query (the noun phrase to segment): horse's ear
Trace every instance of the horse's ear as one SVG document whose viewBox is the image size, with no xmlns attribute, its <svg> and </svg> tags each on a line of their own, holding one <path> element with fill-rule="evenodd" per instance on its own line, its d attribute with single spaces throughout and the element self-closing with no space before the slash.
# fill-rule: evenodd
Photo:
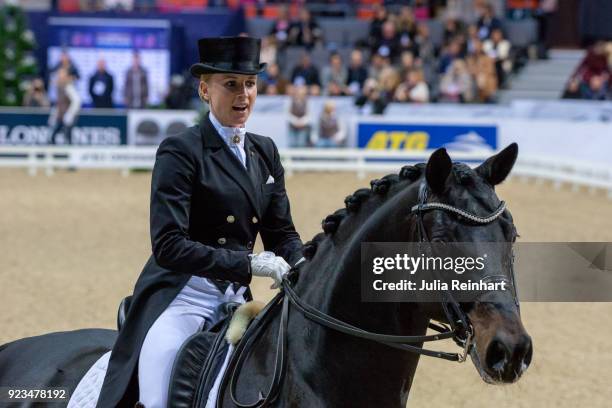
<svg viewBox="0 0 612 408">
<path fill-rule="evenodd" d="M 487 182 L 493 186 L 497 185 L 504 181 L 514 166 L 518 153 L 518 146 L 516 143 L 512 143 L 500 152 L 497 154 L 489 158 L 474 170 L 487 181 Z"/>
<path fill-rule="evenodd" d="M 452 169 L 452 162 L 445 148 L 440 148 L 433 152 L 433 153 L 430 157 L 427 164 L 425 173 L 428 186 L 434 193 L 441 194 L 445 189 L 446 183 Z"/>
</svg>

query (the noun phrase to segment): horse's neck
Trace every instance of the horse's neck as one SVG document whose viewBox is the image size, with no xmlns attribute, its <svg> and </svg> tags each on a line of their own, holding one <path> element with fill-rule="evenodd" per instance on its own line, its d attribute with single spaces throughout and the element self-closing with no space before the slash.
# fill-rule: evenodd
<svg viewBox="0 0 612 408">
<path fill-rule="evenodd" d="M 413 380 L 419 357 L 418 355 L 402 351 L 368 340 L 361 339 L 333 331 L 305 318 L 298 312 L 292 311 L 289 330 L 290 336 L 300 338 L 294 344 L 295 350 L 305 350 L 308 355 L 307 359 L 298 358 L 289 365 L 297 377 L 314 369 L 318 374 L 311 378 L 309 389 L 313 389 L 330 406 L 342 405 L 341 400 L 345 398 L 358 402 L 350 405 L 358 407 L 367 406 L 404 407 Z M 386 303 L 364 303 L 360 301 L 359 278 L 359 262 L 352 266 L 356 280 L 347 279 L 338 281 L 339 287 L 324 284 L 303 293 L 304 301 L 322 311 L 349 324 L 368 331 L 387 334 L 406 335 L 421 335 L 425 333 L 428 320 L 415 309 L 413 314 L 409 312 L 410 305 Z M 403 321 L 399 321 L 399 307 L 406 308 L 402 313 Z M 327 282 L 326 276 L 320 276 L 320 282 Z M 330 387 L 330 384 L 343 384 L 337 387 Z"/>
<path fill-rule="evenodd" d="M 396 327 L 389 327 L 389 319 L 398 315 L 393 310 L 393 303 L 366 303 L 361 301 L 361 243 L 366 242 L 395 242 L 404 241 L 410 232 L 403 230 L 396 231 L 397 237 L 389 233 L 389 226 L 397 222 L 388 214 L 397 214 L 388 210 L 404 206 L 409 208 L 417 200 L 418 184 L 406 192 L 406 196 L 402 197 L 400 193 L 395 195 L 387 202 L 379 202 L 362 209 L 359 214 L 343 223 L 335 234 L 322 241 L 313 259 L 307 262 L 296 286 L 296 292 L 305 299 L 325 313 L 329 313 L 352 324 L 361 324 L 363 329 L 374 331 L 379 330 L 401 330 L 400 322 L 393 322 Z"/>
<path fill-rule="evenodd" d="M 355 231 L 350 244 L 345 247 L 336 244 L 350 237 L 344 236 L 335 236 L 322 243 L 316 256 L 307 266 L 297 285 L 296 290 L 305 302 L 334 317 L 359 328 L 372 332 L 401 335 L 421 335 L 425 333 L 428 321 L 413 305 L 392 303 L 366 303 L 361 301 L 360 262 L 360 244 L 375 236 L 366 230 Z M 351 337 L 321 326 L 301 317 L 292 320 L 291 333 L 300 333 L 304 338 L 304 346 L 314 361 L 321 362 L 326 375 L 334 377 L 336 383 L 339 379 L 347 386 L 330 392 L 340 392 L 350 395 L 367 395 L 373 401 L 387 401 L 389 406 L 400 404 L 407 396 L 418 361 L 418 355 L 401 351 L 370 341 Z M 308 367 L 297 367 L 299 371 Z"/>
</svg>

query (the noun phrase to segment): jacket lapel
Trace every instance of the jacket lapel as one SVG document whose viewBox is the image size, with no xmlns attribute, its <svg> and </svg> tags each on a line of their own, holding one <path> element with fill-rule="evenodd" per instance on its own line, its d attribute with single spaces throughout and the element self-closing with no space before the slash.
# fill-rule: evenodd
<svg viewBox="0 0 612 408">
<path fill-rule="evenodd" d="M 259 154 L 256 148 L 250 138 L 249 132 L 248 134 L 247 132 L 245 140 L 245 150 L 247 157 L 247 172 L 255 188 L 258 189 L 263 181 L 263 170 L 261 166 Z"/>
<path fill-rule="evenodd" d="M 241 187 L 254 210 L 258 218 L 261 218 L 261 212 L 259 204 L 259 189 L 256 189 L 250 175 L 239 160 L 229 148 L 218 133 L 212 124 L 207 114 L 202 121 L 201 130 L 203 141 L 203 147 L 213 149 L 210 156 L 214 162 L 224 171 Z M 245 143 L 245 150 L 248 156 L 250 153 Z M 247 157 L 247 165 L 249 162 L 250 157 Z"/>
<path fill-rule="evenodd" d="M 263 195 L 262 186 L 266 179 L 267 173 L 259 152 L 251 139 L 251 136 L 247 132 L 245 140 L 245 151 L 247 155 L 247 171 L 254 186 L 258 193 L 258 204 L 261 209 L 264 207 L 263 202 L 264 197 Z"/>
</svg>

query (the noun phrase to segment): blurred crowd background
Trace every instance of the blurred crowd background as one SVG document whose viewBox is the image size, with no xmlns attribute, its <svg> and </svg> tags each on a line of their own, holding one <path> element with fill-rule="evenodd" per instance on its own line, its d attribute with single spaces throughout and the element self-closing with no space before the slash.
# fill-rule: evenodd
<svg viewBox="0 0 612 408">
<path fill-rule="evenodd" d="M 257 82 L 260 95 L 290 95 L 289 110 L 292 138 L 302 145 L 308 118 L 306 99 L 313 96 L 349 97 L 368 113 L 383 114 L 390 103 L 494 104 L 499 102 L 499 91 L 512 87 L 513 78 L 534 60 L 547 60 L 550 46 L 582 47 L 587 50 L 585 58 L 568 78 L 561 97 L 571 99 L 612 100 L 612 36 L 606 32 L 606 17 L 612 9 L 598 7 L 606 2 L 591 0 L 422 0 L 392 1 L 363 0 L 295 1 L 291 2 L 218 0 L 5 0 L 0 9 L 0 106 L 52 107 L 49 123 L 56 133 L 63 132 L 82 108 L 124 108 L 201 109 L 196 90 L 196 81 L 188 75 L 189 64 L 197 58 L 192 51 L 196 44 L 187 46 L 168 70 L 152 75 L 152 67 L 144 62 L 139 48 L 132 49 L 129 64 L 116 64 L 112 55 L 97 54 L 95 64 L 88 63 L 89 71 L 83 68 L 83 62 L 66 47 L 54 54 L 39 48 L 47 41 L 45 31 L 38 28 L 42 20 L 60 16 L 147 19 L 168 16 L 173 31 L 184 19 L 229 10 L 239 15 L 223 31 L 230 34 L 257 36 L 262 39 L 261 59 L 269 65 Z M 333 121 L 335 105 L 331 99 L 324 104 L 318 126 L 320 131 L 338 135 L 334 140 L 342 140 L 340 125 Z M 169 54 L 179 52 L 174 43 L 169 46 Z"/>
</svg>

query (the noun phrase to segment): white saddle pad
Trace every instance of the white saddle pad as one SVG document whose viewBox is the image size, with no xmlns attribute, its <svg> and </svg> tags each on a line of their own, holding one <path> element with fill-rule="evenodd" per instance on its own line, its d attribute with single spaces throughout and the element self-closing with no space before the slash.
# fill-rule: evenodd
<svg viewBox="0 0 612 408">
<path fill-rule="evenodd" d="M 75 390 L 71 396 L 68 404 L 68 408 L 95 408 L 98 400 L 106 373 L 111 353 L 110 351 L 103 355 L 96 361 L 79 382 Z M 215 408 L 215 405 L 220 384 L 229 362 L 230 357 L 234 350 L 234 346 L 230 344 L 223 364 L 209 394 L 207 401 L 206 408 Z"/>
<path fill-rule="evenodd" d="M 98 400 L 106 372 L 111 352 L 109 351 L 100 357 L 92 366 L 82 378 L 71 396 L 68 404 L 68 408 L 95 408 Z"/>
</svg>

